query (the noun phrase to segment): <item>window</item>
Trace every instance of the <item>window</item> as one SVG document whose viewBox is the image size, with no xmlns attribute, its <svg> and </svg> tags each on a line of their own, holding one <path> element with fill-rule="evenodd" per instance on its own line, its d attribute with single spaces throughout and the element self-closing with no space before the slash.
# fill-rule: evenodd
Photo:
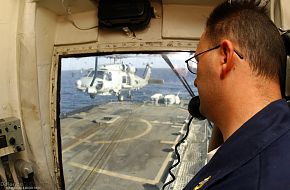
<svg viewBox="0 0 290 190">
<path fill-rule="evenodd" d="M 180 81 L 175 72 L 182 78 L 186 79 L 195 94 L 198 91 L 193 87 L 194 75 L 188 74 L 184 60 L 189 57 L 190 53 L 178 52 L 166 53 L 176 71 L 174 72 L 162 57 L 163 52 L 157 52 L 153 54 L 121 54 L 103 55 L 78 58 L 62 58 L 61 63 L 60 106 L 60 123 L 62 143 L 62 152 L 63 170 L 66 189 L 97 189 L 101 190 L 114 189 L 124 189 L 128 190 L 151 189 L 156 184 L 162 181 L 168 173 L 168 165 L 172 164 L 173 158 L 173 147 L 181 136 L 185 126 L 185 122 L 188 118 L 187 105 L 191 97 Z M 92 72 L 87 77 L 83 77 L 83 71 L 91 68 Z M 122 83 L 127 83 L 127 76 L 131 81 L 130 86 L 123 87 Z M 127 72 L 123 68 L 125 64 L 135 72 Z M 95 59 L 98 59 L 96 76 L 94 79 L 95 67 Z M 113 56 L 115 62 L 111 62 Z"/>
<path fill-rule="evenodd" d="M 122 76 L 122 83 L 125 84 L 127 83 L 127 76 Z"/>
</svg>

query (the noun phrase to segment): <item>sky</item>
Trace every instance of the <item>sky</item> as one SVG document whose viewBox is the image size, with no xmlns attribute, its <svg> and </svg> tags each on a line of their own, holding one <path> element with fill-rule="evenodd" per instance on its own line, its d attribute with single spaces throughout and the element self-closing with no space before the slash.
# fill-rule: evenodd
<svg viewBox="0 0 290 190">
<path fill-rule="evenodd" d="M 152 67 L 155 68 L 170 68 L 167 64 L 163 59 L 160 54 L 113 54 L 115 55 L 105 56 L 98 56 L 98 64 L 100 65 L 114 63 L 114 58 L 112 57 L 120 57 L 116 59 L 115 58 L 115 63 L 120 63 L 130 64 L 136 67 L 137 68 L 143 68 L 145 67 L 147 63 L 152 63 Z M 62 62 L 61 69 L 64 70 L 79 70 L 83 69 L 94 68 L 95 62 L 95 56 L 91 57 L 75 58 L 62 58 L 61 64 Z M 186 68 L 186 65 L 184 61 L 191 56 L 189 53 L 185 52 L 180 52 L 176 53 L 172 53 L 168 54 L 168 57 L 176 69 L 177 68 Z"/>
</svg>

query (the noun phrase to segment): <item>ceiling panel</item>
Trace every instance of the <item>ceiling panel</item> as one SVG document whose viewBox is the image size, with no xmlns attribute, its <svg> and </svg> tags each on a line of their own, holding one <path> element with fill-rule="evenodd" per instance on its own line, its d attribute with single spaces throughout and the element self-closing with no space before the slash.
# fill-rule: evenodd
<svg viewBox="0 0 290 190">
<path fill-rule="evenodd" d="M 66 10 L 69 7 L 72 13 L 76 13 L 88 11 L 93 10 L 97 8 L 97 1 L 93 0 L 36 0 L 39 6 L 44 7 L 54 12 L 59 15 L 65 15 L 66 13 L 65 9 Z"/>
<path fill-rule="evenodd" d="M 161 1 L 165 4 L 188 4 L 192 5 L 209 6 L 215 6 L 224 1 L 225 0 L 163 0 Z"/>
<path fill-rule="evenodd" d="M 69 7 L 70 8 L 72 13 L 76 13 L 93 10 L 97 8 L 97 4 L 98 0 L 33 0 L 36 2 L 41 6 L 46 8 L 54 12 L 59 15 L 64 15 L 66 14 L 65 9 Z M 224 1 L 222 0 L 162 0 L 163 4 L 188 4 L 192 5 L 209 6 L 214 6 Z M 151 0 L 154 1 L 161 1 L 161 0 Z"/>
</svg>

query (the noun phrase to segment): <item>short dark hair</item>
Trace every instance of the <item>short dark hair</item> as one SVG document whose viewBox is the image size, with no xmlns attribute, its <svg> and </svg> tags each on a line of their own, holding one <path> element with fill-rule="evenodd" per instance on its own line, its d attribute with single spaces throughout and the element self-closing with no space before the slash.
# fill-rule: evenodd
<svg viewBox="0 0 290 190">
<path fill-rule="evenodd" d="M 266 7 L 258 7 L 255 0 L 233 1 L 226 1 L 215 8 L 210 15 L 207 21 L 206 26 L 205 37 L 211 41 L 214 45 L 218 44 L 224 37 L 231 40 L 238 45 L 239 49 L 242 54 L 249 62 L 250 66 L 254 72 L 258 75 L 280 81 L 281 86 L 284 86 L 285 71 L 286 63 L 286 54 L 283 42 L 279 32 L 276 26 L 269 18 Z"/>
</svg>

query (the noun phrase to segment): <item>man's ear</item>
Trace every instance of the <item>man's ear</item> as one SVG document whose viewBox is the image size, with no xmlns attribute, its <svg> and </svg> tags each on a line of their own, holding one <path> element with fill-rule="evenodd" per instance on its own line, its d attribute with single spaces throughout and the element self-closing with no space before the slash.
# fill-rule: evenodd
<svg viewBox="0 0 290 190">
<path fill-rule="evenodd" d="M 233 43 L 231 41 L 227 40 L 222 40 L 221 44 L 220 53 L 222 65 L 221 66 L 221 79 L 225 78 L 230 71 L 234 68 L 234 50 Z"/>
</svg>

